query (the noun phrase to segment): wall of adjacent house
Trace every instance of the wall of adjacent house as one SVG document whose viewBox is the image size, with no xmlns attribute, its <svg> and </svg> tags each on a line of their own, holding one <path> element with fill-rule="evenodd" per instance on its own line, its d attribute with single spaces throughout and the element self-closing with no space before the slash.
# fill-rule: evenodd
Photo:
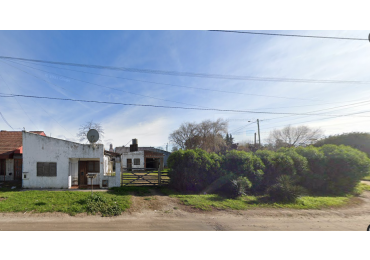
<svg viewBox="0 0 370 260">
<path fill-rule="evenodd" d="M 100 187 L 103 187 L 103 181 L 104 181 L 108 182 L 108 186 L 103 188 L 121 187 L 121 164 L 118 159 L 117 161 L 116 159 L 115 168 L 116 166 L 115 176 L 111 176 L 105 175 L 103 176 L 100 185 Z"/>
<path fill-rule="evenodd" d="M 134 152 L 126 152 L 122 153 L 121 158 L 121 163 L 123 168 L 127 168 L 127 159 L 132 159 L 132 168 L 144 168 L 144 151 L 138 151 Z M 134 165 L 134 159 L 140 159 L 140 165 Z"/>
<path fill-rule="evenodd" d="M 95 148 L 89 145 L 85 145 L 67 141 L 50 137 L 43 136 L 27 132 L 23 132 L 23 172 L 22 176 L 23 180 L 22 184 L 24 188 L 69 188 L 71 177 L 69 177 L 75 170 L 71 171 L 71 167 L 78 169 L 75 164 L 76 160 L 69 160 L 72 159 L 99 159 L 100 163 L 100 176 L 104 175 L 104 149 L 102 144 L 96 146 Z M 55 177 L 45 177 L 37 176 L 37 162 L 56 162 L 57 176 Z"/>
<path fill-rule="evenodd" d="M 0 181 L 3 181 L 5 177 L 5 181 L 15 180 L 14 179 L 14 159 L 6 159 L 5 162 L 5 176 L 4 175 L 0 175 Z"/>
</svg>

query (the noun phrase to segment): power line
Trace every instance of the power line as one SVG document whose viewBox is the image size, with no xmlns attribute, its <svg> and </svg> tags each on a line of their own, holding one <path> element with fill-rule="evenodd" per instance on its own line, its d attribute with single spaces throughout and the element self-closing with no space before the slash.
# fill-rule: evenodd
<svg viewBox="0 0 370 260">
<path fill-rule="evenodd" d="M 28 61 L 40 63 L 45 63 L 63 65 L 67 66 L 84 67 L 96 69 L 106 69 L 120 71 L 141 73 L 156 74 L 175 76 L 197 77 L 218 79 L 239 80 L 266 81 L 279 82 L 309 83 L 332 83 L 359 84 L 370 84 L 370 81 L 357 81 L 335 80 L 322 80 L 308 79 L 286 78 L 257 77 L 245 76 L 229 75 L 217 74 L 197 73 L 187 72 L 167 71 L 163 70 L 141 69 L 134 68 L 118 67 L 98 65 L 94 65 L 74 63 L 61 62 L 40 60 L 21 58 L 5 56 L 0 56 L 0 59 L 2 59 Z"/>
<path fill-rule="evenodd" d="M 50 74 L 58 75 L 63 77 L 72 79 L 78 81 L 102 87 L 119 91 L 139 96 L 146 97 L 163 101 L 189 105 L 194 106 L 203 107 L 205 106 L 201 106 L 187 103 L 176 101 L 159 98 L 146 95 L 144 95 L 119 89 L 98 84 L 82 80 L 74 78 L 59 74 L 46 71 L 36 68 L 22 64 L 18 63 L 17 64 L 38 70 L 45 72 L 52 73 Z M 26 72 L 34 76 L 35 77 L 40 78 L 35 75 L 28 72 Z M 13 67 L 18 69 L 24 72 L 26 71 L 24 71 L 16 67 L 12 66 Z M 3 61 L 5 63 L 11 66 L 11 65 Z M 58 86 L 52 83 L 50 83 L 50 84 L 51 84 Z M 12 61 L 11 61 L 13 63 L 17 63 Z M 46 81 L 43 79 L 42 79 L 42 80 Z"/>
<path fill-rule="evenodd" d="M 35 65 L 40 65 L 45 66 L 50 68 L 54 68 L 71 71 L 78 72 L 95 75 L 99 75 L 101 76 L 115 78 L 134 81 L 147 83 L 160 85 L 169 86 L 192 89 L 208 91 L 214 92 L 225 93 L 236 94 L 240 95 L 257 96 L 273 98 L 289 99 L 302 100 L 311 100 L 312 102 L 312 99 L 295 98 L 290 97 L 276 96 L 269 95 L 255 94 L 251 94 L 239 92 L 232 91 L 218 90 L 207 88 L 198 87 L 194 87 L 179 85 L 175 84 L 163 83 L 145 80 L 128 78 L 103 74 L 84 71 L 70 69 L 46 65 L 44 64 L 39 64 L 35 63 Z M 16 63 L 22 65 L 24 65 L 20 63 Z"/>
<path fill-rule="evenodd" d="M 32 123 L 37 129 L 41 129 L 38 127 L 37 126 L 31 118 L 26 112 L 20 102 L 18 102 L 17 98 L 15 98 L 16 102 L 17 102 L 24 113 L 29 119 Z M 2 75 L 0 73 L 0 76 L 4 83 L 6 85 L 12 95 L 11 87 L 10 89 Z"/>
<path fill-rule="evenodd" d="M 358 102 L 350 104 L 340 106 L 329 108 L 323 109 L 307 112 L 308 113 L 313 113 L 328 110 L 336 109 L 344 107 L 353 106 L 357 105 L 358 106 L 367 105 L 370 101 L 368 100 L 366 101 Z M 294 115 L 286 115 L 288 116 L 276 117 L 267 119 L 259 120 L 262 121 L 267 121 L 272 120 L 289 117 L 296 116 Z M 247 125 L 239 127 L 240 128 L 234 129 L 232 133 L 236 134 L 237 133 L 241 132 L 241 128 L 242 129 L 250 125 L 251 124 L 247 124 Z M 291 119 L 294 120 L 298 120 L 303 118 L 298 118 L 296 119 Z M 282 121 L 286 121 L 288 120 L 284 120 Z M 266 128 L 269 129 L 271 128 Z M 306 115 L 305 117 L 307 117 Z M 310 120 L 309 122 L 311 122 Z M 364 103 L 366 104 L 363 104 Z"/>
<path fill-rule="evenodd" d="M 12 128 L 13 131 L 14 129 L 6 120 L 2 113 L 0 111 L 0 114 L 5 123 L 11 128 Z"/>
<path fill-rule="evenodd" d="M 211 111 L 232 112 L 245 113 L 268 114 L 281 114 L 298 115 L 321 116 L 332 116 L 339 117 L 348 116 L 354 114 L 345 115 L 347 114 L 341 115 L 332 115 L 316 114 L 298 113 L 276 112 L 257 111 L 243 110 L 224 109 L 210 108 L 206 108 L 184 107 L 178 107 L 158 105 L 142 104 L 127 103 L 115 102 L 102 101 L 90 100 L 82 100 L 65 98 L 49 97 L 40 96 L 24 95 L 14 94 L 0 93 L 1 97 L 16 97 L 14 96 L 29 98 L 45 99 L 56 100 L 66 101 L 81 102 L 91 103 L 106 104 L 118 105 L 131 106 L 150 107 L 163 108 L 175 109 L 192 110 Z M 356 114 L 370 112 L 370 111 L 363 111 Z M 370 116 L 358 116 L 361 117 L 370 117 Z"/>
<path fill-rule="evenodd" d="M 210 30 L 208 31 L 215 32 L 231 33 L 246 34 L 265 35 L 271 36 L 275 36 L 294 37 L 313 38 L 329 39 L 342 40 L 363 40 L 367 41 L 369 40 L 364 38 L 360 38 L 340 37 L 325 36 L 305 35 L 291 34 L 271 33 L 254 32 L 248 31 L 243 31 L 223 30 Z"/>
</svg>

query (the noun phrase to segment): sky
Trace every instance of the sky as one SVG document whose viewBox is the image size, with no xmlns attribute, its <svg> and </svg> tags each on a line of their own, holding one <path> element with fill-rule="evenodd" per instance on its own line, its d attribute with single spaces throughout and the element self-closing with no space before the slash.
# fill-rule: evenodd
<svg viewBox="0 0 370 260">
<path fill-rule="evenodd" d="M 326 136 L 348 132 L 368 132 L 370 125 L 370 91 L 368 87 L 370 80 L 370 41 L 341 40 L 244 34 L 215 32 L 203 30 L 187 30 L 93 31 L 0 31 L 0 56 L 71 63 L 163 71 L 199 73 L 246 77 L 306 79 L 302 82 L 266 81 L 184 76 L 90 68 L 2 59 L 0 57 L 0 93 L 140 104 L 255 111 L 259 113 L 207 111 L 115 105 L 0 96 L 0 129 L 9 131 L 26 129 L 27 131 L 42 130 L 49 136 L 78 142 L 77 134 L 80 126 L 91 120 L 101 124 L 105 131 L 103 142 L 107 149 L 110 143 L 115 147 L 125 145 L 137 138 L 140 146 L 151 146 L 171 149 L 173 144 L 169 142 L 169 134 L 186 122 L 200 122 L 207 119 L 214 120 L 221 118 L 228 121 L 228 131 L 235 137 L 235 142 L 252 141 L 257 130 L 256 119 L 260 121 L 261 139 L 263 143 L 272 129 L 280 129 L 288 125 L 296 126 L 303 125 L 322 129 Z M 340 30 L 310 31 L 304 30 L 276 31 L 260 31 L 256 32 L 362 38 L 367 39 L 369 31 Z M 280 113 L 322 113 L 322 115 L 289 115 Z M 312 80 L 331 80 L 335 83 L 312 83 Z"/>
</svg>

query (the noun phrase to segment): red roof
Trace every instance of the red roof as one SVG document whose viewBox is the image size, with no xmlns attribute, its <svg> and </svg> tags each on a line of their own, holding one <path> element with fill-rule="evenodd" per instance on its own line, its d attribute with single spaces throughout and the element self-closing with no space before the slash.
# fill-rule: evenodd
<svg viewBox="0 0 370 260">
<path fill-rule="evenodd" d="M 0 133 L 0 159 L 4 159 L 11 158 L 14 153 L 22 153 L 22 131 L 7 131 L 1 130 Z M 29 132 L 41 135 L 46 136 L 44 132 L 42 131 L 31 131 Z"/>
</svg>

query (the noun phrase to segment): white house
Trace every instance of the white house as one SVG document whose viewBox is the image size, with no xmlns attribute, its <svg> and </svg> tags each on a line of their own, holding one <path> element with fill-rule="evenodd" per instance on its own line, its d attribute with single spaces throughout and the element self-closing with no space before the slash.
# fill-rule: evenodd
<svg viewBox="0 0 370 260">
<path fill-rule="evenodd" d="M 138 143 L 137 139 L 133 139 L 130 148 L 130 152 L 125 149 L 127 147 L 116 147 L 116 152 L 122 155 L 121 156 L 122 168 L 130 169 L 141 168 L 150 168 L 157 169 L 160 167 L 161 170 L 163 170 L 164 162 L 164 154 L 159 152 L 148 150 L 138 150 Z"/>
<path fill-rule="evenodd" d="M 91 179 L 86 178 L 88 173 L 95 173 L 97 177 L 93 179 L 93 185 L 100 188 L 104 188 L 120 186 L 120 158 L 118 154 L 105 152 L 102 144 L 91 145 L 89 144 L 81 144 L 55 138 L 45 136 L 41 136 L 33 133 L 23 131 L 22 135 L 23 143 L 23 160 L 22 183 L 23 188 L 57 188 L 68 189 L 82 187 L 86 187 L 91 184 Z M 109 165 L 111 161 L 115 161 L 115 176 L 108 175 Z"/>
<path fill-rule="evenodd" d="M 22 139 L 22 131 L 11 131 L 1 130 L 0 133 L 0 181 L 22 181 L 22 152 L 23 148 Z M 41 135 L 45 136 L 45 133 L 42 131 L 29 131 L 32 133 Z"/>
</svg>

